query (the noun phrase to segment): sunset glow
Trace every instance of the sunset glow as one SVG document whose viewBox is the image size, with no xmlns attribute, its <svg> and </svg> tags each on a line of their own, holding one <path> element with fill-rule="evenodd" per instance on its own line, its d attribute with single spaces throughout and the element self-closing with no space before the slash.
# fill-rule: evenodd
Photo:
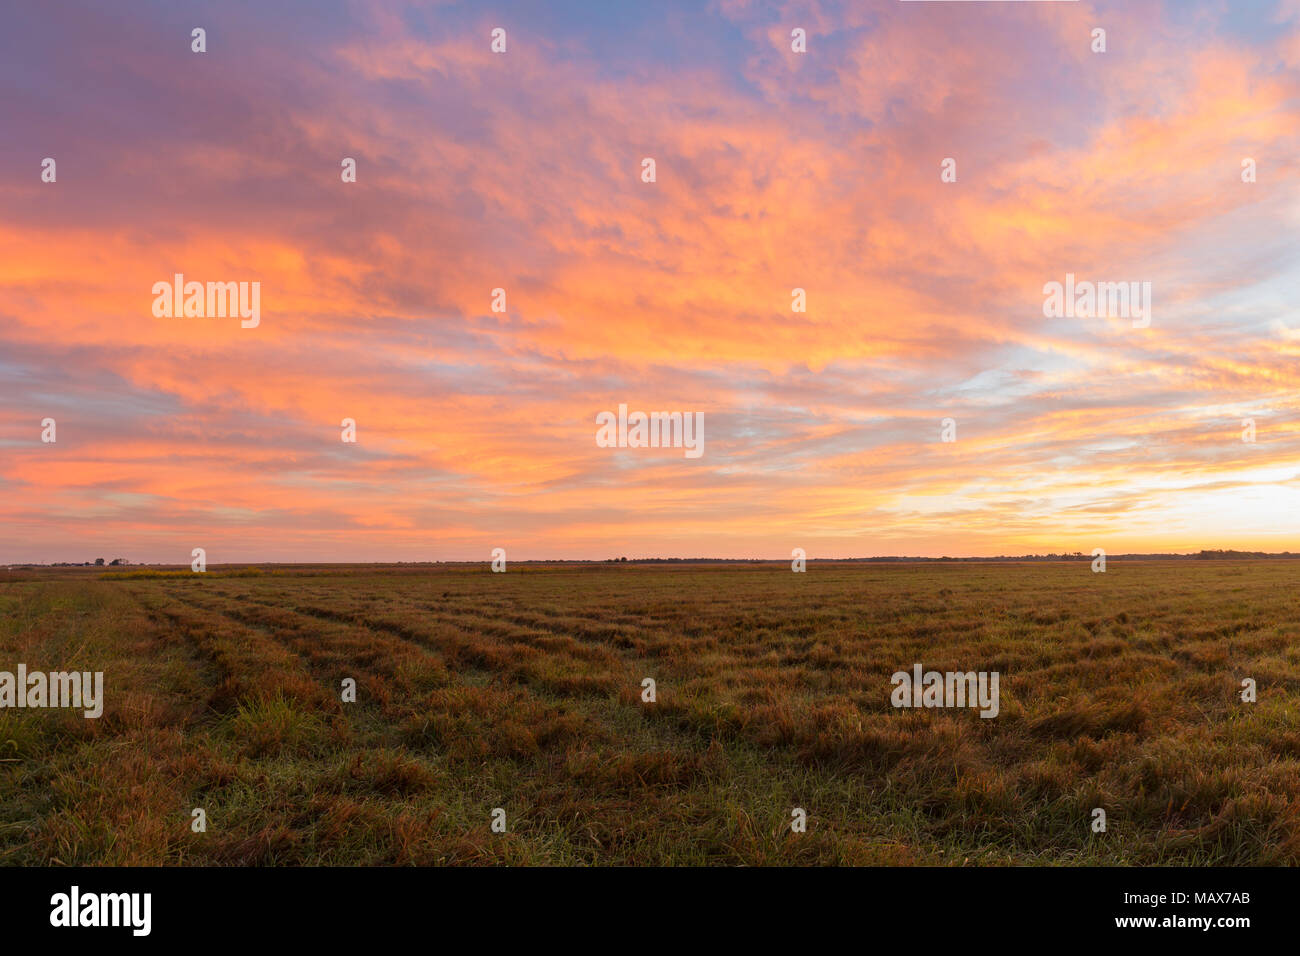
<svg viewBox="0 0 1300 956">
<path fill-rule="evenodd" d="M 185 565 L 200 546 L 210 562 L 486 560 L 495 546 L 517 559 L 639 557 L 810 557 L 1300 549 L 1300 1 L 1138 0 L 1121 3 L 767 3 L 721 0 L 566 11 L 565 5 L 300 3 L 291 14 L 251 4 L 18 4 L 0 41 L 0 563 L 114 558 Z M 154 317 L 152 286 L 179 273 L 198 282 L 260 282 L 260 324 L 245 329 L 237 317 Z M 600 447 L 596 417 L 620 408 L 702 413 L 705 452 Z M 1150 282 L 1150 319 L 1044 315 L 1044 286 L 1069 276 L 1100 282 Z M 190 52 L 193 26 L 207 28 L 207 53 Z M 508 30 L 508 53 L 489 50 L 492 28 Z M 808 53 L 790 51 L 794 26 L 806 28 Z M 41 181 L 42 158 L 57 159 L 57 182 Z M 356 158 L 356 183 L 340 181 L 343 158 Z M 1089 49 L 1095 26 L 1107 31 L 1105 54 Z M 339 440 L 344 418 L 356 420 L 356 444 Z M 57 420 L 57 442 L 41 442 L 43 419 Z M 806 290 L 807 312 L 791 312 L 793 289 Z M 956 159 L 956 182 L 940 181 L 947 157 Z M 641 181 L 644 157 L 655 159 L 655 182 Z"/>
</svg>

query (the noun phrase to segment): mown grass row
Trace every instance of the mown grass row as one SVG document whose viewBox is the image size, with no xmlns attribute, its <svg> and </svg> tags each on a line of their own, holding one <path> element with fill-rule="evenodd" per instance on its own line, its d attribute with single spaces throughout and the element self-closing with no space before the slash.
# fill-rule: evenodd
<svg viewBox="0 0 1300 956">
<path fill-rule="evenodd" d="M 810 566 L 806 575 L 775 566 L 565 567 L 495 575 L 485 569 L 302 569 L 273 574 L 150 576 L 107 580 L 48 571 L 0 586 L 0 668 L 104 669 L 109 700 L 98 722 L 59 712 L 0 711 L 0 862 L 352 864 L 522 863 L 1131 863 L 1300 863 L 1300 594 L 1292 562 L 1115 563 L 1101 576 L 1083 564 Z M 1001 672 L 1001 713 L 894 710 L 889 675 L 918 661 L 928 669 Z M 808 810 L 809 832 L 790 833 L 791 808 Z M 1239 701 L 1241 678 L 1257 680 L 1258 703 Z M 510 831 L 492 834 L 488 816 L 505 807 Z M 1092 808 L 1107 809 L 1108 832 L 1090 832 Z M 190 832 L 192 808 L 207 810 L 208 832 Z M 340 681 L 357 680 L 357 703 L 340 701 Z M 657 681 L 656 702 L 641 700 L 642 678 Z"/>
</svg>

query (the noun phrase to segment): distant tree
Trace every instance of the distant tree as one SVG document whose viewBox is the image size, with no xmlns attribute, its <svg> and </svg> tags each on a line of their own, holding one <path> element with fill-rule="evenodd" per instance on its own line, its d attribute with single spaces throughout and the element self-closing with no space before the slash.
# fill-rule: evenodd
<svg viewBox="0 0 1300 956">
<path fill-rule="evenodd" d="M 105 559 L 101 558 L 97 558 L 94 562 L 95 566 L 105 566 Z"/>
<path fill-rule="evenodd" d="M 110 566 L 117 566 L 126 565 L 129 563 L 127 559 L 121 558 L 115 558 L 110 562 Z"/>
</svg>

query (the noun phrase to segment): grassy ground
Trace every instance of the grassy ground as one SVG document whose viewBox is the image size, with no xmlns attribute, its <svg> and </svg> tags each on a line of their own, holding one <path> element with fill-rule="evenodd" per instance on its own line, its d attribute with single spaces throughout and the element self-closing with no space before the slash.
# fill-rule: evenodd
<svg viewBox="0 0 1300 956">
<path fill-rule="evenodd" d="M 1056 564 L 828 565 L 716 566 L 512 566 L 505 575 L 478 568 L 299 568 L 261 572 L 113 576 L 77 569 L 0 573 L 0 670 L 104 670 L 106 706 L 98 721 L 65 711 L 0 710 L 0 864 L 1296 864 L 1300 852 L 1300 562 L 1114 562 L 1100 575 L 1085 562 Z M 918 662 L 928 669 L 1001 672 L 1001 714 L 893 709 L 889 676 Z M 1242 677 L 1258 681 L 1258 703 L 1239 701 Z M 357 679 L 358 703 L 340 703 L 342 678 Z M 807 833 L 790 832 L 791 808 L 808 811 Z M 1092 808 L 1107 810 L 1108 832 L 1090 832 Z M 207 811 L 207 833 L 190 831 L 194 807 Z M 507 833 L 490 831 L 494 807 L 506 809 Z M 657 680 L 657 702 L 641 701 L 642 678 Z"/>
</svg>

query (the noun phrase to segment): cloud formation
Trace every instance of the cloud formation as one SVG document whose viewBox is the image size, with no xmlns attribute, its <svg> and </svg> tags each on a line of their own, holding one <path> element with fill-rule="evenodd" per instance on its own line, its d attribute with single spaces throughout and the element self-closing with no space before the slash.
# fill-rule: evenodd
<svg viewBox="0 0 1300 956">
<path fill-rule="evenodd" d="M 1300 8 L 1292 1 L 1243 6 L 1206 2 L 1102 4 L 718 3 L 616 8 L 588 18 L 560 7 L 350 3 L 108 9 L 99 4 L 24 5 L 0 36 L 5 135 L 0 155 L 0 560 L 83 560 L 97 554 L 182 564 L 197 545 L 214 561 L 484 559 L 499 545 L 513 558 L 643 556 L 817 557 L 1300 547 L 1291 516 L 1300 513 L 1300 318 L 1295 303 L 1300 195 Z M 595 416 L 619 405 L 704 412 L 708 452 L 697 461 L 666 450 L 597 448 Z M 150 287 L 178 272 L 197 280 L 261 282 L 263 322 L 152 317 Z M 1045 318 L 1043 286 L 1070 273 L 1098 281 L 1150 281 L 1154 308 L 1149 329 L 1117 317 Z M 207 29 L 208 52 L 190 53 L 192 27 Z M 340 442 L 341 419 L 357 420 L 358 444 Z M 808 31 L 808 53 L 789 51 L 794 26 Z M 508 53 L 488 49 L 495 26 L 508 30 Z M 342 157 L 357 159 L 357 183 L 340 182 Z M 44 417 L 58 420 L 58 443 L 40 442 Z M 39 181 L 45 156 L 57 158 L 57 183 Z M 807 290 L 807 312 L 790 312 L 794 287 Z M 957 182 L 940 182 L 943 158 L 956 159 Z M 640 181 L 642 158 L 655 158 L 657 182 Z M 942 419 L 956 420 L 957 442 L 940 442 Z M 1107 29 L 1107 52 L 1090 50 L 1095 26 Z M 506 289 L 507 312 L 490 310 L 494 288 Z M 1257 182 L 1242 182 L 1243 158 L 1256 160 Z"/>
</svg>

